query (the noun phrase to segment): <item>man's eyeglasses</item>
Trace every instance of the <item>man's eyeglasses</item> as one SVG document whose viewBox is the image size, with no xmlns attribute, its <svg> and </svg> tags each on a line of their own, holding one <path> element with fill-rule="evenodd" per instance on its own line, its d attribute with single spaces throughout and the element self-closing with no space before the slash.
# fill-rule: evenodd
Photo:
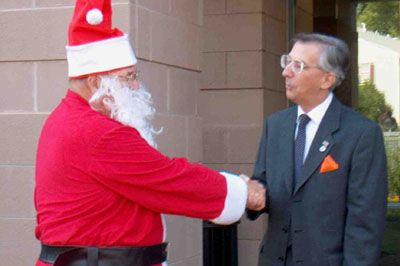
<svg viewBox="0 0 400 266">
<path fill-rule="evenodd" d="M 306 65 L 304 61 L 298 59 L 294 59 L 290 56 L 285 54 L 281 56 L 280 64 L 283 69 L 284 69 L 288 66 L 291 65 L 291 70 L 296 73 L 298 74 L 302 72 L 304 70 L 310 68 L 317 68 L 322 70 L 321 67 L 317 66 L 310 66 Z"/>
</svg>

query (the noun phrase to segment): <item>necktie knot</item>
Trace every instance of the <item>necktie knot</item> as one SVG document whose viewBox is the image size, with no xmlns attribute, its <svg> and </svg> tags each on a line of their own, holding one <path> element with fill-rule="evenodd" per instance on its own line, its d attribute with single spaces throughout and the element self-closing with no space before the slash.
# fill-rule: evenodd
<svg viewBox="0 0 400 266">
<path fill-rule="evenodd" d="M 310 117 L 306 114 L 303 114 L 299 116 L 299 129 L 300 127 L 305 128 L 305 127 L 308 123 L 310 121 Z"/>
</svg>

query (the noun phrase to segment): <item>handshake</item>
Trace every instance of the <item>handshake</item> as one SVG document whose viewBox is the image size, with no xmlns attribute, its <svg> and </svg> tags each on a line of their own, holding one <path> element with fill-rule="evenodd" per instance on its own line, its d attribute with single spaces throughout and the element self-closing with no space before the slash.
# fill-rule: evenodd
<svg viewBox="0 0 400 266">
<path fill-rule="evenodd" d="M 265 208 L 266 200 L 266 190 L 264 186 L 262 184 L 255 180 L 251 180 L 245 175 L 240 175 L 241 178 L 247 183 L 248 191 L 247 203 L 246 207 L 251 210 L 258 211 L 259 211 Z"/>
</svg>

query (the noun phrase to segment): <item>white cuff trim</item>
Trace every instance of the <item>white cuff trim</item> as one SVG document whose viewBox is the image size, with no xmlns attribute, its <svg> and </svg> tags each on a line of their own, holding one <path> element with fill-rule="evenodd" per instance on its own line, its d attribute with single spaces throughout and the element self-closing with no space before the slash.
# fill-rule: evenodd
<svg viewBox="0 0 400 266">
<path fill-rule="evenodd" d="M 66 46 L 67 54 L 69 77 L 78 77 L 94 73 L 99 73 L 131 66 L 137 64 L 137 59 L 131 46 L 127 35 L 122 35 L 124 36 L 109 39 L 76 46 Z"/>
<path fill-rule="evenodd" d="M 244 180 L 237 175 L 224 172 L 220 173 L 226 178 L 227 184 L 227 194 L 225 200 L 225 205 L 223 210 L 220 215 L 211 221 L 212 222 L 218 224 L 230 224 L 235 222 L 239 220 L 244 213 L 247 201 L 247 197 L 248 193 L 247 189 L 247 185 Z"/>
</svg>

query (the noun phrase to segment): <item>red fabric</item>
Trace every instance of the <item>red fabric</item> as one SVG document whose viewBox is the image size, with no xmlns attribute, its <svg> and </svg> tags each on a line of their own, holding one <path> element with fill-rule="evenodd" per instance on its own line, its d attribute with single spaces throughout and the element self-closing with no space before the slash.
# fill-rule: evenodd
<svg viewBox="0 0 400 266">
<path fill-rule="evenodd" d="M 37 211 L 37 226 L 35 232 L 38 239 L 43 243 L 57 245 L 129 246 L 141 246 L 157 244 L 163 241 L 163 227 L 160 213 L 176 214 L 205 219 L 212 219 L 220 215 L 223 209 L 227 190 L 225 178 L 218 173 L 199 164 L 190 163 L 184 158 L 169 158 L 150 146 L 135 129 L 124 125 L 92 110 L 86 101 L 74 92 L 68 91 L 67 95 L 46 121 L 39 139 L 36 166 L 35 203 Z"/>
<path fill-rule="evenodd" d="M 69 26 L 69 45 L 73 46 L 78 45 L 99 41 L 122 36 L 123 32 L 116 28 L 112 28 L 112 9 L 110 0 L 77 0 L 74 12 L 74 14 Z M 95 7 L 103 12 L 103 22 L 98 25 L 90 25 L 86 20 L 86 14 Z"/>
</svg>

